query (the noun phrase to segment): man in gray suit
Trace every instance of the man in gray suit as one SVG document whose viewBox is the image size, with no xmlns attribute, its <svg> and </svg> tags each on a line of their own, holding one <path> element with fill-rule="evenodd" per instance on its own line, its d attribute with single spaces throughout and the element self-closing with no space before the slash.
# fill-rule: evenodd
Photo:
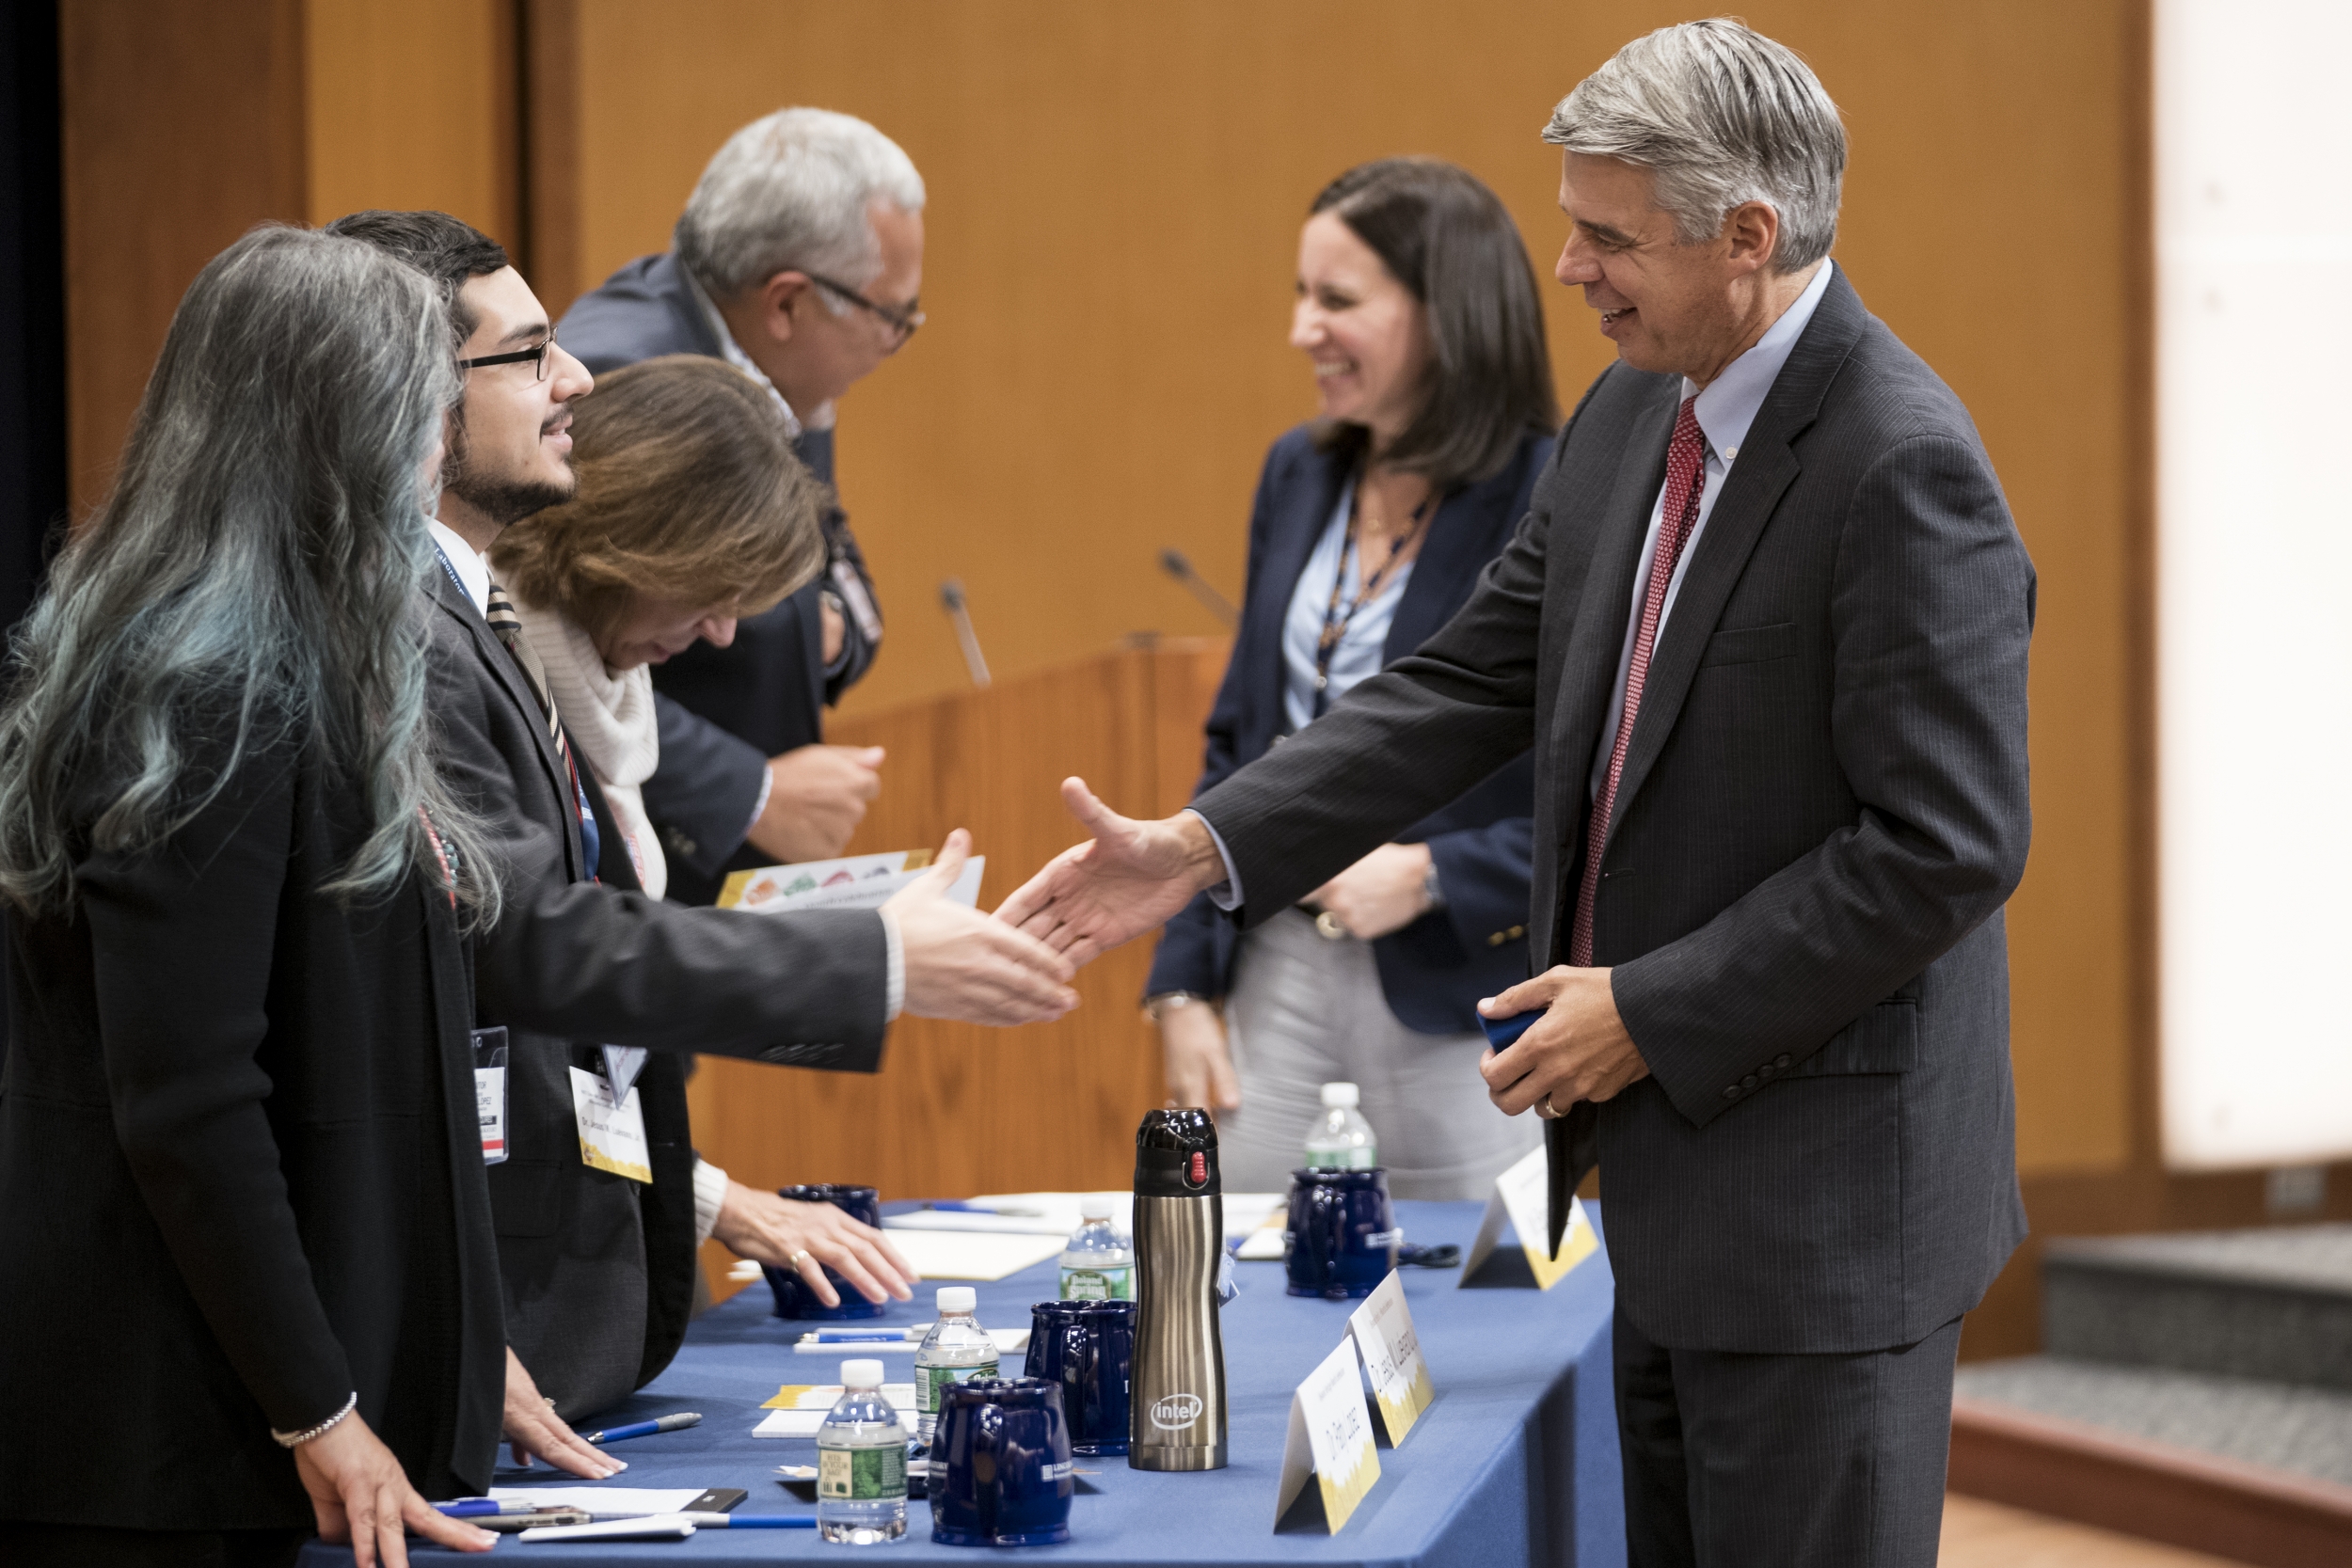
<svg viewBox="0 0 2352 1568">
<path fill-rule="evenodd" d="M 1959 400 L 1865 308 L 1829 260 L 1846 148 L 1834 103 L 1794 54 L 1730 21 L 1667 28 L 1629 44 L 1558 105 L 1545 138 L 1564 148 L 1561 201 L 1571 226 L 1556 276 L 1582 289 L 1620 357 L 1584 394 L 1515 541 L 1448 626 L 1284 746 L 1162 822 L 1121 819 L 1070 780 L 1064 795 L 1094 838 L 1057 859 L 998 912 L 1079 958 L 1149 929 L 1201 889 L 1255 924 L 1530 745 L 1538 765 L 1531 944 L 1552 967 L 1481 1006 L 1490 1018 L 1544 1008 L 1542 1019 L 1482 1068 L 1496 1104 L 1549 1117 L 1556 1193 L 1597 1149 L 1618 1294 L 1614 1361 L 1630 1555 L 1635 1564 L 1927 1564 L 1936 1556 L 1958 1328 L 2026 1229 L 2014 1175 L 2003 909 L 2027 852 L 2026 667 L 2035 578 L 1979 439 Z"/>
</svg>

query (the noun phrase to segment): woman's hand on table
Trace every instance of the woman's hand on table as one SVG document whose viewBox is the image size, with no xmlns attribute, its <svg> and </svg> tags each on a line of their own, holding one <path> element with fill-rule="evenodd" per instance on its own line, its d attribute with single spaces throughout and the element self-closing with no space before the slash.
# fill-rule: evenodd
<svg viewBox="0 0 2352 1568">
<path fill-rule="evenodd" d="M 410 1485 L 398 1460 L 355 1411 L 319 1436 L 297 1446 L 293 1450 L 298 1477 L 312 1504 L 320 1536 L 328 1543 L 352 1545 L 358 1568 L 407 1568 L 405 1533 L 410 1530 L 437 1544 L 465 1551 L 488 1551 L 496 1542 L 494 1534 L 439 1513 Z"/>
<path fill-rule="evenodd" d="M 1241 1108 L 1242 1098 L 1231 1058 L 1225 1027 L 1216 1008 L 1206 1002 L 1189 1001 L 1181 1006 L 1161 1007 L 1157 1021 L 1163 1042 L 1166 1078 L 1169 1104 L 1180 1107 L 1196 1106 L 1229 1112 Z"/>
<path fill-rule="evenodd" d="M 510 1346 L 507 1351 L 502 1428 L 516 1465 L 527 1468 L 535 1457 L 560 1470 L 589 1480 L 602 1480 L 628 1466 L 584 1441 L 556 1414 L 551 1401 L 542 1396 L 531 1375 Z"/>
<path fill-rule="evenodd" d="M 1308 900 L 1334 918 L 1356 940 L 1370 942 L 1406 927 L 1432 908 L 1427 886 L 1432 853 L 1424 844 L 1383 845 L 1322 886 Z"/>
<path fill-rule="evenodd" d="M 828 1265 L 869 1301 L 910 1300 L 920 1276 L 894 1247 L 882 1231 L 866 1226 L 831 1203 L 795 1201 L 730 1180 L 711 1235 L 739 1256 L 772 1267 L 794 1268 L 825 1307 L 838 1306 L 840 1296 L 823 1272 Z"/>
</svg>

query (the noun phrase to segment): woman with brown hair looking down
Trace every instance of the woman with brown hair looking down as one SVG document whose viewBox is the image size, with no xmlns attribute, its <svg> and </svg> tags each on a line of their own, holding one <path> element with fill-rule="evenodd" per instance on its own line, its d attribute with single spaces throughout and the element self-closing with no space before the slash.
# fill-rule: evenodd
<svg viewBox="0 0 2352 1568">
<path fill-rule="evenodd" d="M 649 668 L 703 639 L 724 647 L 739 617 L 759 614 L 822 568 L 821 488 L 794 455 L 780 412 L 765 390 L 723 360 L 686 355 L 654 358 L 611 372 L 578 404 L 571 428 L 574 497 L 507 527 L 489 551 L 580 763 L 596 774 L 645 894 L 660 897 L 668 882 L 664 850 L 644 810 L 640 788 L 660 755 Z M 553 1230 L 527 1219 L 509 1233 L 505 1212 L 535 1213 L 528 1172 L 494 1171 L 490 1185 L 506 1293 L 509 1343 L 541 1394 L 554 1398 L 566 1420 L 595 1412 L 657 1375 L 667 1354 L 580 1358 L 568 1349 L 616 1329 L 592 1304 L 630 1289 L 613 1271 L 643 1270 L 654 1294 L 688 1291 L 668 1268 L 691 1268 L 701 1241 L 715 1237 L 742 1258 L 798 1271 L 822 1301 L 836 1296 L 823 1272 L 828 1263 L 870 1300 L 909 1299 L 915 1273 L 881 1235 L 828 1203 L 799 1203 L 734 1181 L 699 1157 L 692 1163 L 692 1248 L 648 1241 L 644 1259 L 613 1256 L 596 1226 L 566 1198 Z M 534 1127 L 541 1146 L 563 1141 L 574 1113 L 558 1086 L 548 1093 L 532 1068 L 514 1080 L 513 1136 L 518 1148 Z M 648 1136 L 686 1140 L 682 1084 L 671 1077 L 666 1094 L 646 1075 Z M 621 1180 L 559 1157 L 564 1180 L 591 1184 Z M 550 1450 L 539 1456 L 580 1474 L 579 1456 Z M 678 1200 L 640 1197 L 669 1215 Z"/>
<path fill-rule="evenodd" d="M 785 425 L 765 391 L 723 361 L 680 354 L 644 361 L 607 374 L 575 415 L 573 463 L 580 480 L 573 499 L 509 527 L 490 552 L 494 566 L 513 599 L 573 744 L 596 775 L 618 818 L 646 893 L 660 897 L 668 880 L 662 850 L 643 806 L 639 787 L 659 764 L 659 747 L 650 669 L 702 639 L 723 648 L 732 641 L 738 619 L 765 611 L 823 564 L 819 486 L 794 455 Z"/>
</svg>

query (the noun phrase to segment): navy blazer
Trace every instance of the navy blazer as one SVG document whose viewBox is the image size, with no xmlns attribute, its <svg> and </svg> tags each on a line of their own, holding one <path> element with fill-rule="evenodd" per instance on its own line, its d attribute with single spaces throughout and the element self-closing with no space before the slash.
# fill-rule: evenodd
<svg viewBox="0 0 2352 1568">
<path fill-rule="evenodd" d="M 1423 1034 L 1454 1034 L 1477 1029 L 1476 1002 L 1527 977 L 1533 762 L 1522 754 L 1397 838 L 1429 845 L 1446 906 L 1372 943 L 1386 999 L 1399 1020 Z M 1271 749 L 1285 730 L 1282 628 L 1298 581 L 1338 503 L 1349 464 L 1316 448 L 1305 425 L 1280 436 L 1268 453 L 1253 506 L 1245 605 L 1228 670 L 1207 724 L 1204 766 L 1196 797 Z M 1507 546 L 1552 450 L 1552 437 L 1530 432 L 1499 473 L 1445 497 L 1411 571 L 1383 649 L 1385 661 L 1410 654 L 1467 601 L 1486 565 Z M 1239 931 L 1203 895 L 1165 927 L 1147 988 L 1150 994 L 1179 990 L 1220 998 L 1229 991 Z"/>
<path fill-rule="evenodd" d="M 743 842 L 769 757 L 823 740 L 823 711 L 869 669 L 877 649 L 851 615 L 845 615 L 845 662 L 829 676 L 822 658 L 820 599 L 829 577 L 822 575 L 769 610 L 739 621 L 734 643 L 723 650 L 700 641 L 653 670 L 660 755 L 659 769 L 642 787 L 648 816 L 660 834 L 672 870 L 668 897 L 684 903 L 712 903 L 730 870 L 767 864 L 771 858 Z M 722 349 L 673 254 L 663 253 L 632 261 L 568 309 L 558 328 L 563 343 L 597 373 L 658 356 L 681 353 L 719 357 Z M 803 429 L 794 450 L 829 494 L 822 520 L 830 562 L 846 562 L 864 582 L 869 602 L 880 608 L 861 552 L 834 492 L 834 433 Z"/>
</svg>

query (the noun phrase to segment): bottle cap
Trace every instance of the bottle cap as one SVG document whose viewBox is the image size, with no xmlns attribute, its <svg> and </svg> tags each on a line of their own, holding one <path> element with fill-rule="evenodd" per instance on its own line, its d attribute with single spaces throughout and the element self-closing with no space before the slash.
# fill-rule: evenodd
<svg viewBox="0 0 2352 1568">
<path fill-rule="evenodd" d="M 1103 1195 L 1089 1195 L 1081 1197 L 1078 1208 L 1081 1218 L 1088 1221 L 1110 1218 L 1115 1211 L 1112 1198 Z"/>
<path fill-rule="evenodd" d="M 883 1383 L 883 1362 L 877 1358 L 846 1359 L 841 1365 L 841 1381 L 845 1389 L 866 1390 L 879 1388 Z"/>
<path fill-rule="evenodd" d="M 1325 1083 L 1321 1087 L 1321 1104 L 1327 1108 L 1356 1108 L 1359 1102 L 1359 1085 L 1351 1082 Z"/>
<path fill-rule="evenodd" d="M 977 1293 L 973 1287 L 942 1287 L 936 1291 L 935 1304 L 938 1313 L 943 1316 L 954 1314 L 969 1315 L 976 1310 Z"/>
</svg>

